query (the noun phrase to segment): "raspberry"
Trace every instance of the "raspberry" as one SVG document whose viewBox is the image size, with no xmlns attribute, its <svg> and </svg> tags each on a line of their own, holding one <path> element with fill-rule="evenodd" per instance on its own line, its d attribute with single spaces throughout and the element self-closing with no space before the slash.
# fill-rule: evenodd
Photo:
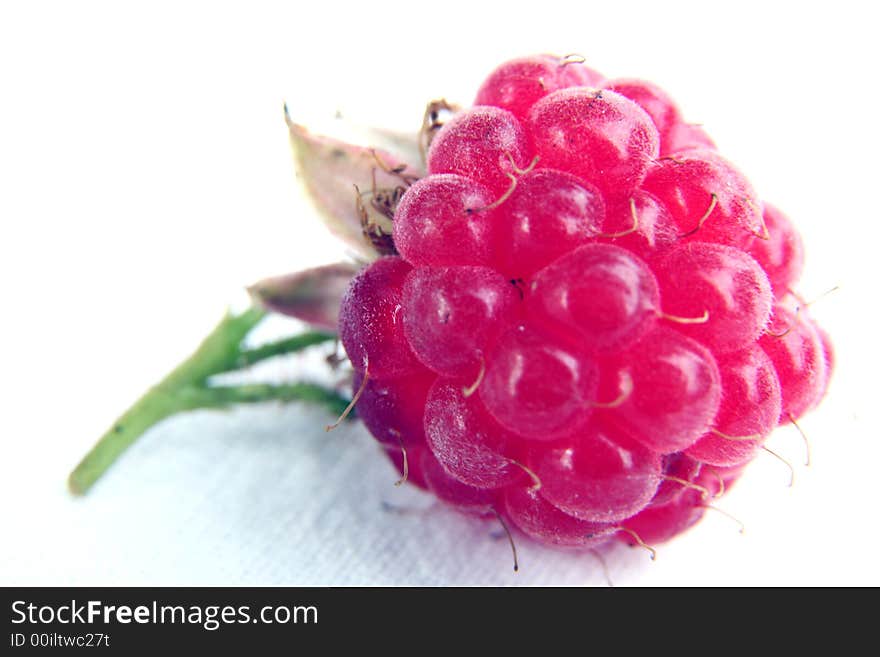
<svg viewBox="0 0 880 657">
<path fill-rule="evenodd" d="M 397 209 L 393 226 L 394 246 L 406 260 L 414 265 L 480 265 L 493 264 L 493 226 L 497 223 L 493 212 L 485 209 L 475 213 L 470 210 L 488 207 L 493 201 L 492 192 L 469 178 L 453 175 L 434 175 L 417 182 L 407 191 Z"/>
<path fill-rule="evenodd" d="M 698 522 L 705 512 L 700 493 L 693 491 L 687 491 L 683 497 L 677 501 L 658 506 L 650 506 L 625 521 L 624 526 L 645 542 L 655 544 L 665 541 L 685 531 Z M 621 534 L 621 540 L 633 545 L 635 540 L 631 534 Z"/>
<path fill-rule="evenodd" d="M 766 273 L 750 256 L 738 249 L 715 244 L 694 242 L 675 248 L 656 262 L 654 267 L 664 302 L 664 311 L 680 317 L 701 318 L 706 320 L 683 324 L 678 330 L 702 342 L 717 354 L 727 353 L 747 347 L 763 332 L 769 319 L 772 297 Z"/>
<path fill-rule="evenodd" d="M 643 188 L 654 195 L 666 206 L 678 227 L 680 239 L 720 243 L 746 249 L 762 230 L 761 210 L 756 201 L 757 197 L 749 181 L 728 162 L 713 152 L 696 150 L 675 154 L 661 159 L 652 165 L 644 180 Z"/>
<path fill-rule="evenodd" d="M 660 155 L 665 156 L 690 150 L 716 150 L 715 144 L 705 131 L 700 126 L 683 123 L 678 123 L 671 129 L 666 137 L 666 141 L 661 146 Z"/>
<path fill-rule="evenodd" d="M 529 165 L 531 154 L 522 125 L 510 112 L 494 107 L 476 107 L 470 111 L 459 114 L 449 122 L 433 141 L 427 157 L 429 172 L 434 173 L 450 173 L 465 176 L 499 193 L 510 185 L 508 175 L 517 169 L 524 169 Z"/>
<path fill-rule="evenodd" d="M 677 452 L 663 457 L 662 466 L 663 480 L 650 502 L 652 506 L 661 506 L 679 500 L 684 493 L 693 489 L 689 488 L 696 480 L 702 469 L 702 463 L 690 457 L 683 452 Z"/>
<path fill-rule="evenodd" d="M 584 521 L 567 514 L 545 500 L 541 494 L 532 488 L 511 486 L 504 491 L 503 507 L 504 513 L 514 524 L 519 529 L 528 536 L 549 544 L 568 547 L 592 547 L 605 543 L 615 530 L 614 525 Z"/>
<path fill-rule="evenodd" d="M 626 79 L 606 81 L 601 87 L 620 94 L 633 101 L 648 113 L 654 124 L 659 134 L 661 148 L 669 139 L 671 132 L 681 121 L 679 111 L 674 102 L 664 91 L 657 86 L 646 81 Z"/>
<path fill-rule="evenodd" d="M 523 477 L 526 473 L 504 454 L 511 452 L 517 438 L 493 420 L 475 395 L 463 396 L 461 383 L 440 378 L 433 387 L 424 409 L 425 434 L 429 448 L 447 472 L 463 483 L 486 489 L 502 488 Z"/>
<path fill-rule="evenodd" d="M 678 242 L 678 231 L 670 214 L 657 198 L 641 189 L 629 194 L 608 199 L 605 222 L 599 241 L 609 243 L 626 248 L 643 259 L 652 259 Z"/>
<path fill-rule="evenodd" d="M 660 482 L 661 466 L 660 455 L 640 445 L 622 432 L 606 429 L 595 423 L 590 427 L 555 444 L 532 449 L 527 462 L 534 470 L 543 485 L 540 491 L 545 500 L 572 516 L 593 522 L 614 523 L 631 516 L 646 506 L 653 496 Z"/>
<path fill-rule="evenodd" d="M 358 404 L 359 417 L 377 440 L 389 447 L 396 449 L 402 444 L 408 447 L 422 445 L 425 439 L 423 412 L 429 390 L 438 376 L 432 372 L 423 369 L 397 378 L 379 378 L 370 377 L 363 389 Z M 355 390 L 361 388 L 365 373 L 356 371 L 354 381 Z"/>
<path fill-rule="evenodd" d="M 803 267 L 803 247 L 801 239 L 794 226 L 786 216 L 770 204 L 764 203 L 763 218 L 769 239 L 754 241 L 748 251 L 761 266 L 767 275 L 774 293 L 778 297 L 784 297 L 797 282 Z"/>
<path fill-rule="evenodd" d="M 497 209 L 498 243 L 497 251 L 502 259 L 502 270 L 512 278 L 526 278 L 578 246 L 587 243 L 602 232 L 605 213 L 603 197 L 596 187 L 570 174 L 550 169 L 536 169 L 520 177 L 511 197 Z"/>
<path fill-rule="evenodd" d="M 594 86 L 600 83 L 602 78 L 599 74 L 582 65 L 573 65 L 568 59 L 544 55 L 513 60 L 503 64 L 490 74 L 478 91 L 474 104 L 499 107 L 508 110 L 520 119 L 524 119 L 535 102 L 554 91 L 573 86 Z"/>
<path fill-rule="evenodd" d="M 422 460 L 423 455 L 428 449 L 423 446 L 408 446 L 405 451 L 398 447 L 394 448 L 385 447 L 383 450 L 385 454 L 399 473 L 400 477 L 396 483 L 409 483 L 414 485 L 421 489 L 428 490 L 428 485 L 423 473 Z"/>
<path fill-rule="evenodd" d="M 439 373 L 451 376 L 476 376 L 480 362 L 485 358 L 484 349 L 501 331 L 516 310 L 517 295 L 515 290 L 503 276 L 494 270 L 486 267 L 461 266 L 460 267 L 420 268 L 413 270 L 406 278 L 402 298 L 404 334 L 417 357 L 427 366 Z"/>
<path fill-rule="evenodd" d="M 478 515 L 490 514 L 496 503 L 496 496 L 494 491 L 465 484 L 451 475 L 439 462 L 429 449 L 421 450 L 418 468 L 424 480 L 425 486 L 441 500 L 450 504 L 467 513 Z"/>
<path fill-rule="evenodd" d="M 603 374 L 614 381 L 627 380 L 632 390 L 618 406 L 598 411 L 612 422 L 629 430 L 638 441 L 662 454 L 672 453 L 689 447 L 710 428 L 719 408 L 721 394 L 719 373 L 715 358 L 708 349 L 674 328 L 658 327 L 629 349 L 608 358 L 603 367 Z"/>
<path fill-rule="evenodd" d="M 572 338 L 578 343 L 598 352 L 618 351 L 634 342 L 652 327 L 659 305 L 659 294 L 656 279 L 646 264 L 626 249 L 604 244 L 588 244 L 568 253 L 537 273 L 532 280 L 526 305 L 527 313 L 548 331 Z"/>
<path fill-rule="evenodd" d="M 505 63 L 490 74 L 478 91 L 473 104 L 499 107 L 509 111 L 520 119 L 524 118 L 533 104 L 547 94 L 560 88 L 558 72 L 559 66 L 551 57 L 538 56 L 513 60 Z"/>
<path fill-rule="evenodd" d="M 803 248 L 794 224 L 773 206 L 761 203 L 746 177 L 714 151 L 714 144 L 701 128 L 687 123 L 670 96 L 651 83 L 627 79 L 607 81 L 574 58 L 542 55 L 502 63 L 478 89 L 475 108 L 462 111 L 436 132 L 427 154 L 428 175 L 407 188 L 394 212 L 393 241 L 398 255 L 380 258 L 355 277 L 340 311 L 340 337 L 355 369 L 356 409 L 394 464 L 412 482 L 467 513 L 493 519 L 547 545 L 589 549 L 612 539 L 640 545 L 665 541 L 697 523 L 712 497 L 731 487 L 775 427 L 800 417 L 822 399 L 834 361 L 830 339 L 803 310 L 791 310 L 791 290 L 803 266 Z"/>
<path fill-rule="evenodd" d="M 699 465 L 692 475 L 694 488 L 684 488 L 679 496 L 671 499 L 658 497 L 645 509 L 624 521 L 623 526 L 632 532 L 642 541 L 654 544 L 665 541 L 693 526 L 704 514 L 709 498 L 713 497 L 721 488 L 722 476 L 707 469 L 705 473 Z M 630 544 L 634 543 L 633 534 L 618 533 L 620 540 Z"/>
<path fill-rule="evenodd" d="M 526 124 L 537 154 L 545 167 L 560 169 L 575 174 L 605 191 L 628 192 L 639 186 L 652 160 L 658 156 L 659 137 L 652 121 L 645 111 L 633 102 L 614 92 L 581 87 L 559 90 L 538 101 L 531 109 Z"/>
<path fill-rule="evenodd" d="M 827 382 L 829 361 L 820 334 L 810 318 L 803 313 L 794 312 L 781 305 L 776 305 L 773 311 L 773 317 L 766 333 L 761 337 L 759 344 L 771 359 L 778 375 L 782 401 L 781 406 L 783 422 L 798 418 L 820 400 Z"/>
<path fill-rule="evenodd" d="M 411 268 L 406 262 L 399 258 L 389 257 L 377 261 L 353 280 L 342 302 L 339 321 L 339 336 L 352 363 L 359 369 L 367 369 L 375 377 L 388 377 L 402 374 L 420 369 L 420 365 L 405 338 L 401 313 L 401 300 L 404 281 Z"/>
<path fill-rule="evenodd" d="M 484 378 L 477 391 L 492 415 L 503 426 L 529 440 L 549 440 L 573 431 L 585 424 L 591 413 L 598 385 L 598 368 L 595 360 L 587 354 L 562 344 L 541 332 L 530 324 L 521 323 L 510 329 L 498 339 L 494 347 L 487 355 Z"/>
<path fill-rule="evenodd" d="M 730 466 L 749 460 L 754 454 L 762 439 L 768 435 L 778 422 L 781 411 L 781 391 L 775 367 L 764 351 L 757 346 L 718 359 L 722 392 L 721 401 L 712 432 L 706 434 L 684 452 L 689 456 L 701 462 L 717 466 Z"/>
</svg>

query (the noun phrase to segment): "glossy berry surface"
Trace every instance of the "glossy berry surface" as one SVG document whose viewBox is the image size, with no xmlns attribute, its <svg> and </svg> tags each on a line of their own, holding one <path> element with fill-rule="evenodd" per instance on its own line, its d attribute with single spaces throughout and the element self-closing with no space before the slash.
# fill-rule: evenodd
<svg viewBox="0 0 880 657">
<path fill-rule="evenodd" d="M 645 507 L 654 495 L 660 482 L 661 466 L 661 455 L 644 447 L 621 432 L 607 429 L 597 422 L 590 427 L 554 445 L 534 449 L 526 461 L 543 484 L 540 490 L 543 498 L 569 515 L 593 522 L 611 523 L 623 520 Z"/>
<path fill-rule="evenodd" d="M 616 531 L 613 525 L 606 523 L 598 523 L 582 520 L 565 513 L 544 499 L 540 492 L 530 487 L 512 486 L 505 490 L 503 501 L 503 509 L 505 514 L 519 530 L 534 539 L 554 545 L 569 547 L 594 547 L 606 542 Z"/>
<path fill-rule="evenodd" d="M 747 349 L 718 359 L 721 378 L 721 402 L 711 430 L 685 451 L 688 456 L 701 462 L 717 466 L 730 466 L 749 460 L 779 422 L 782 401 L 780 384 L 774 364 L 761 348 L 754 345 Z"/>
<path fill-rule="evenodd" d="M 424 409 L 430 389 L 437 377 L 433 372 L 421 368 L 398 377 L 390 378 L 369 377 L 363 388 L 358 407 L 359 417 L 377 440 L 389 447 L 396 449 L 402 444 L 406 446 L 415 446 L 423 444 L 425 439 L 424 420 Z M 354 383 L 355 389 L 361 389 L 364 377 L 364 371 L 355 371 Z"/>
<path fill-rule="evenodd" d="M 501 218 L 497 223 L 497 251 L 501 257 L 502 271 L 515 278 L 527 278 L 578 246 L 589 242 L 602 232 L 605 218 L 605 205 L 602 195 L 596 187 L 568 173 L 550 169 L 536 169 L 519 177 L 513 195 L 503 204 Z"/>
<path fill-rule="evenodd" d="M 748 247 L 762 231 L 761 211 L 756 194 L 748 180 L 728 162 L 711 150 L 694 150 L 667 156 L 653 163 L 644 180 L 643 188 L 657 197 L 672 215 L 682 240 L 712 242 L 743 248 Z"/>
<path fill-rule="evenodd" d="M 803 246 L 801 238 L 791 220 L 774 206 L 764 203 L 762 218 L 769 238 L 754 240 L 749 250 L 750 255 L 755 259 L 766 273 L 774 293 L 778 297 L 783 297 L 796 285 L 802 271 L 804 262 Z"/>
<path fill-rule="evenodd" d="M 614 92 L 584 87 L 577 87 L 557 91 L 538 101 L 531 109 L 526 124 L 536 151 L 544 166 L 571 172 L 607 192 L 615 191 L 622 192 L 634 190 L 641 182 L 650 163 L 659 153 L 659 136 L 648 114 L 633 102 Z"/>
<path fill-rule="evenodd" d="M 618 351 L 635 342 L 653 327 L 659 308 L 659 293 L 655 277 L 647 265 L 629 250 L 606 244 L 588 244 L 573 250 L 538 272 L 532 281 L 526 306 L 530 318 L 550 331 L 569 338 L 587 349 L 597 352 Z"/>
<path fill-rule="evenodd" d="M 707 348 L 672 328 L 658 327 L 629 349 L 608 359 L 603 372 L 615 381 L 627 380 L 632 391 L 616 407 L 599 410 L 611 423 L 626 428 L 642 444 L 662 454 L 679 451 L 691 445 L 710 428 L 719 408 L 721 393 L 719 371 L 714 357 Z"/>
<path fill-rule="evenodd" d="M 506 455 L 513 451 L 517 438 L 494 421 L 476 395 L 467 396 L 461 392 L 465 386 L 460 381 L 440 379 L 432 388 L 424 408 L 424 420 L 425 434 L 429 448 L 447 472 L 463 483 L 482 488 L 491 489 L 504 487 L 525 476 L 525 471 Z"/>
<path fill-rule="evenodd" d="M 695 490 L 689 487 L 694 484 L 702 469 L 702 463 L 683 452 L 677 452 L 662 457 L 662 481 L 651 501 L 652 506 L 660 506 L 677 501 L 689 490 Z"/>
<path fill-rule="evenodd" d="M 468 485 L 453 476 L 446 470 L 429 449 L 420 451 L 420 457 L 416 466 L 428 489 L 441 500 L 453 505 L 466 512 L 477 515 L 490 514 L 496 503 L 496 493 L 489 489 Z"/>
<path fill-rule="evenodd" d="M 569 87 L 598 85 L 602 79 L 600 75 L 583 65 L 574 65 L 564 58 L 544 55 L 516 59 L 506 62 L 493 71 L 478 90 L 474 105 L 484 105 L 502 108 L 509 111 L 520 119 L 524 119 L 535 102 L 554 91 Z"/>
<path fill-rule="evenodd" d="M 356 369 L 369 370 L 374 377 L 397 376 L 418 370 L 420 366 L 404 334 L 401 302 L 404 282 L 412 268 L 402 258 L 382 258 L 363 271 L 354 279 L 342 301 L 339 324 L 339 335 L 350 360 Z"/>
<path fill-rule="evenodd" d="M 829 364 L 818 329 L 805 312 L 795 312 L 782 305 L 776 305 L 773 310 L 773 317 L 766 333 L 761 337 L 759 344 L 774 364 L 780 384 L 782 401 L 781 408 L 783 422 L 797 419 L 819 401 L 826 385 Z"/>
<path fill-rule="evenodd" d="M 393 226 L 393 237 L 396 248 L 406 260 L 416 266 L 429 265 L 435 266 L 468 264 L 475 265 L 488 265 L 493 263 L 494 252 L 492 246 L 493 227 L 497 222 L 492 210 L 477 210 L 489 206 L 494 199 L 490 191 L 475 181 L 460 176 L 448 174 L 432 176 L 418 181 L 407 191 L 397 209 Z"/>
<path fill-rule="evenodd" d="M 518 300 L 515 288 L 497 271 L 484 267 L 461 266 L 436 268 L 426 267 L 415 269 L 407 276 L 402 295 L 404 333 L 417 358 L 433 371 L 450 376 L 475 375 L 485 358 L 485 350 L 512 319 Z"/>
<path fill-rule="evenodd" d="M 659 135 L 661 143 L 668 141 L 671 133 L 681 121 L 679 110 L 672 99 L 660 88 L 656 85 L 647 81 L 632 79 L 607 80 L 601 87 L 615 92 L 633 101 L 649 115 Z"/>
<path fill-rule="evenodd" d="M 596 362 L 590 355 L 560 343 L 541 333 L 531 325 L 520 324 L 507 331 L 488 354 L 484 379 L 479 386 L 478 393 L 493 417 L 509 430 L 529 440 L 549 440 L 571 432 L 581 427 L 590 416 L 598 387 L 598 370 Z"/>
<path fill-rule="evenodd" d="M 720 155 L 703 128 L 686 122 L 684 113 L 658 85 L 634 79 L 606 79 L 574 58 L 539 55 L 502 63 L 478 89 L 475 107 L 459 112 L 435 134 L 427 154 L 427 175 L 407 188 L 394 212 L 393 239 L 398 255 L 375 260 L 354 279 L 341 307 L 339 334 L 355 370 L 356 411 L 402 477 L 469 515 L 501 520 L 514 531 L 547 545 L 586 550 L 611 540 L 637 545 L 661 543 L 698 523 L 712 499 L 735 483 L 773 429 L 815 408 L 827 390 L 834 359 L 831 341 L 791 294 L 803 267 L 803 246 L 794 223 L 773 206 L 762 201 L 744 174 Z"/>
<path fill-rule="evenodd" d="M 769 319 L 772 300 L 770 285 L 765 273 L 755 260 L 739 249 L 710 243 L 693 242 L 676 247 L 656 262 L 654 268 L 664 301 L 663 312 L 688 321 L 680 323 L 679 330 L 708 346 L 717 354 L 732 352 L 746 347 L 754 342 L 763 332 Z"/>
<path fill-rule="evenodd" d="M 509 188 L 510 180 L 507 174 L 511 174 L 517 169 L 523 169 L 529 165 L 531 154 L 523 127 L 513 114 L 499 108 L 484 106 L 459 114 L 448 123 L 445 130 L 441 130 L 433 141 L 427 157 L 429 170 L 433 173 L 450 173 L 467 177 L 487 187 L 497 194 Z"/>
<path fill-rule="evenodd" d="M 606 208 L 605 219 L 599 241 L 622 247 L 645 260 L 655 258 L 679 242 L 678 231 L 670 213 L 657 198 L 641 189 L 629 194 L 613 196 L 608 199 Z"/>
</svg>

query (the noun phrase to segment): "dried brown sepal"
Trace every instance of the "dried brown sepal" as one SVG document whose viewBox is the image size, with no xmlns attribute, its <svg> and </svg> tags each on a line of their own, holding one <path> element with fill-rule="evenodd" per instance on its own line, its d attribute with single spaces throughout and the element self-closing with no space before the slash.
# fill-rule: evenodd
<svg viewBox="0 0 880 657">
<path fill-rule="evenodd" d="M 292 121 L 285 110 L 286 119 L 298 174 L 330 231 L 345 242 L 361 258 L 370 261 L 388 252 L 391 232 L 391 218 L 401 195 L 409 185 L 421 176 L 420 170 L 387 151 L 347 143 L 329 137 L 312 134 L 304 127 Z M 360 190 L 354 199 L 353 188 Z"/>
<path fill-rule="evenodd" d="M 422 158 L 422 162 L 426 164 L 426 158 L 428 150 L 436 134 L 449 120 L 454 114 L 460 111 L 460 106 L 449 102 L 444 99 L 439 99 L 430 102 L 427 106 L 423 118 L 422 127 L 419 134 L 419 147 Z"/>
<path fill-rule="evenodd" d="M 297 318 L 315 327 L 333 331 L 337 329 L 338 313 L 342 298 L 351 280 L 359 270 L 358 266 L 348 263 L 337 263 L 280 276 L 268 278 L 258 282 L 248 288 L 249 293 L 257 305 L 276 312 Z"/>
<path fill-rule="evenodd" d="M 377 253 L 381 255 L 396 255 L 397 251 L 393 241 L 391 222 L 393 218 L 393 211 L 390 219 L 381 208 L 374 205 L 376 196 L 372 194 L 370 204 L 373 208 L 374 212 L 368 212 L 367 207 L 364 202 L 364 196 L 370 196 L 371 192 L 363 192 L 355 185 L 355 205 L 360 221 L 363 237 L 368 240 Z M 376 211 L 386 217 L 385 221 L 376 218 L 375 213 Z"/>
<path fill-rule="evenodd" d="M 415 166 L 421 162 L 418 131 L 404 132 L 373 126 L 356 126 L 359 133 L 363 135 L 362 142 L 369 144 L 377 150 L 391 153 L 398 161 L 409 163 L 410 167 L 408 171 L 420 177 L 424 175 L 424 171 Z"/>
</svg>

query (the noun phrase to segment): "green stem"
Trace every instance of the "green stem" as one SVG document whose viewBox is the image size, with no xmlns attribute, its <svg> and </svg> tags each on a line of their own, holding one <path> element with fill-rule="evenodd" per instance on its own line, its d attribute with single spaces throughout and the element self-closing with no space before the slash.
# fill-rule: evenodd
<svg viewBox="0 0 880 657">
<path fill-rule="evenodd" d="M 250 384 L 238 386 L 221 386 L 188 390 L 185 395 L 193 400 L 198 408 L 225 408 L 236 404 L 255 403 L 274 400 L 282 402 L 303 401 L 324 405 L 329 411 L 338 416 L 345 410 L 350 400 L 331 389 L 316 384 L 300 382 L 287 384 Z"/>
<path fill-rule="evenodd" d="M 337 336 L 329 333 L 314 331 L 294 336 L 241 352 L 234 366 L 236 368 L 244 368 L 266 359 L 299 351 L 311 346 L 335 340 Z"/>
<path fill-rule="evenodd" d="M 173 392 L 166 393 L 161 384 L 147 392 L 114 423 L 112 427 L 101 436 L 95 445 L 80 462 L 69 476 L 68 483 L 71 492 L 77 495 L 83 495 L 117 459 L 126 450 L 148 429 L 163 419 L 187 409 L 180 403 L 180 397 Z"/>
<path fill-rule="evenodd" d="M 265 316 L 265 310 L 252 308 L 239 315 L 227 314 L 203 341 L 194 353 L 180 364 L 161 381 L 150 389 L 116 420 L 69 475 L 69 489 L 76 495 L 84 494 L 117 459 L 148 429 L 163 419 L 180 412 L 203 408 L 221 408 L 240 403 L 254 403 L 270 400 L 290 401 L 299 399 L 323 404 L 340 413 L 347 402 L 335 392 L 313 384 L 301 383 L 279 385 L 257 384 L 238 386 L 208 386 L 207 381 L 211 376 L 242 368 L 274 356 L 291 353 L 333 339 L 333 335 L 318 332 L 308 333 L 249 350 L 242 350 L 241 343 L 247 335 Z"/>
</svg>

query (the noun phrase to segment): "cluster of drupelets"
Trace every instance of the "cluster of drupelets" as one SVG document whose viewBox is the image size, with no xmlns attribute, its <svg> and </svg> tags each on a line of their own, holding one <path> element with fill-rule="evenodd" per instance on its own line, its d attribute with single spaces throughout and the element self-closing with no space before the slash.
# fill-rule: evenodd
<svg viewBox="0 0 880 657">
<path fill-rule="evenodd" d="M 393 243 L 399 255 L 380 258 L 354 279 L 341 308 L 339 335 L 355 369 L 356 411 L 407 479 L 466 512 L 499 519 L 542 543 L 590 549 L 614 537 L 644 546 L 664 541 L 690 527 L 734 481 L 777 425 L 794 422 L 823 397 L 831 367 L 831 345 L 792 291 L 803 264 L 801 240 L 786 216 L 758 199 L 748 180 L 720 155 L 701 128 L 685 123 L 670 97 L 650 82 L 604 79 L 577 59 L 539 56 L 504 63 L 483 83 L 473 108 L 460 112 L 435 135 L 427 155 L 428 175 L 409 187 L 393 214 Z"/>
</svg>

